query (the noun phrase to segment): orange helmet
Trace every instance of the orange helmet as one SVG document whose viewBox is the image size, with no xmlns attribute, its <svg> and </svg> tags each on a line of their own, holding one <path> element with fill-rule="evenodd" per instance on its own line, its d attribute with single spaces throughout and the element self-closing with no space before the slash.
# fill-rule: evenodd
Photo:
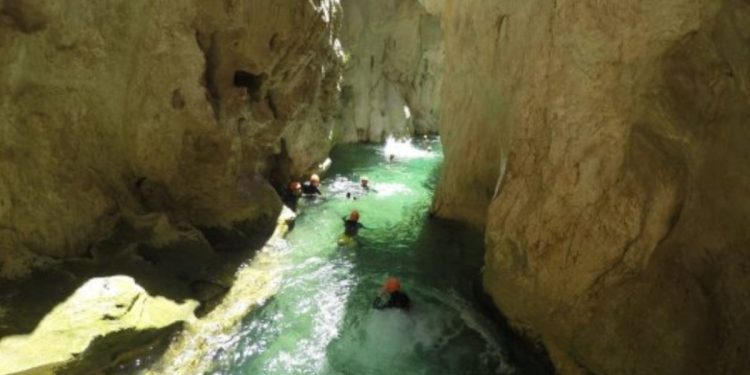
<svg viewBox="0 0 750 375">
<path fill-rule="evenodd" d="M 392 293 L 397 291 L 400 290 L 401 285 L 400 284 L 400 280 L 395 277 L 391 277 L 386 280 L 386 281 L 384 285 L 384 288 L 387 292 Z"/>
<path fill-rule="evenodd" d="M 358 211 L 357 210 L 353 210 L 350 214 L 349 216 L 349 220 L 354 221 L 358 221 L 360 216 Z"/>
<path fill-rule="evenodd" d="M 291 182 L 289 185 L 289 190 L 292 191 L 297 191 L 301 189 L 301 185 L 300 183 L 295 181 L 296 182 Z"/>
</svg>

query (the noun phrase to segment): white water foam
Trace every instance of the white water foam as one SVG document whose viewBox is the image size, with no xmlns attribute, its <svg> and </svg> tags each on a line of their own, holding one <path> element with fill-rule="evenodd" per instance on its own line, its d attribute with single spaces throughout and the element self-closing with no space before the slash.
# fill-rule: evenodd
<svg viewBox="0 0 750 375">
<path fill-rule="evenodd" d="M 413 144 L 411 139 L 407 139 L 399 140 L 391 136 L 387 138 L 386 142 L 383 148 L 384 157 L 388 160 L 393 155 L 395 161 L 402 159 L 427 158 L 432 158 L 436 156 L 436 154 L 432 152 L 418 148 Z"/>
</svg>

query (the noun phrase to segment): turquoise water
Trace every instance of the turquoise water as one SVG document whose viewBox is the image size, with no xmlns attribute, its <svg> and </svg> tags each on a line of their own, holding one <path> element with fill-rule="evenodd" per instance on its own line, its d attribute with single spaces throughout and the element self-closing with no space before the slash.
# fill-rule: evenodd
<svg viewBox="0 0 750 375">
<path fill-rule="evenodd" d="M 245 319 L 241 328 L 228 347 L 217 356 L 212 374 L 256 374 L 281 375 L 304 374 L 410 374 L 509 374 L 518 372 L 508 362 L 503 342 L 495 325 L 480 312 L 472 299 L 472 283 L 476 281 L 482 260 L 481 235 L 452 224 L 428 218 L 428 210 L 442 158 L 439 140 L 432 139 L 411 143 L 390 142 L 386 145 L 350 145 L 338 147 L 331 155 L 333 162 L 323 181 L 324 197 L 300 203 L 298 220 L 288 239 L 289 247 L 281 256 L 282 285 L 277 295 Z M 413 308 L 410 312 L 373 310 L 370 303 L 387 276 L 401 277 L 402 289 L 412 298 Z M 341 218 L 353 209 L 359 210 L 364 226 L 355 246 L 342 248 L 335 244 L 343 230 Z M 374 190 L 363 196 L 357 187 L 359 178 L 367 175 Z M 356 199 L 347 199 L 346 192 L 355 192 Z M 393 163 L 386 161 L 389 154 L 397 155 Z"/>
</svg>

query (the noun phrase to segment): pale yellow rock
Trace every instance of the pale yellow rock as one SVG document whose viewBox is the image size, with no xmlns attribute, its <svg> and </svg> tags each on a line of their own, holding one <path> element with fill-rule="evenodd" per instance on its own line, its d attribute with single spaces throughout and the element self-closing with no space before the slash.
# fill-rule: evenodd
<svg viewBox="0 0 750 375">
<path fill-rule="evenodd" d="M 186 1 L 109 0 L 94 3 L 80 0 L 62 2 L 0 0 L 0 229 L 13 233 L 0 242 L 0 276 L 18 277 L 28 270 L 27 254 L 37 258 L 79 256 L 85 253 L 87 246 L 109 236 L 124 212 L 146 213 L 159 212 L 200 227 L 225 227 L 260 219 L 272 221 L 281 205 L 267 180 L 275 174 L 279 185 L 286 176 L 304 173 L 324 159 L 334 140 L 329 136 L 336 123 L 341 56 L 334 47 L 341 12 L 336 1 L 303 2 L 288 0 L 206 2 L 194 0 Z M 295 157 L 281 167 L 274 156 L 286 152 Z"/>
<path fill-rule="evenodd" d="M 79 288 L 66 300 L 57 306 L 41 321 L 33 332 L 27 335 L 8 336 L 0 339 L 0 373 L 7 374 L 38 368 L 56 368 L 76 359 L 76 355 L 82 354 L 96 337 L 103 336 L 127 329 L 137 331 L 166 327 L 176 322 L 194 319 L 192 312 L 198 304 L 194 301 L 189 301 L 179 304 L 165 298 L 151 296 L 128 276 L 113 276 L 102 278 L 95 278 L 88 281 Z"/>
<path fill-rule="evenodd" d="M 748 298 L 750 246 L 750 199 L 750 127 L 750 4 L 740 0 L 588 1 L 447 0 L 444 5 L 443 22 L 446 53 L 444 70 L 441 132 L 445 154 L 444 169 L 433 208 L 439 215 L 466 220 L 486 229 L 487 252 L 483 283 L 496 303 L 515 325 L 532 330 L 552 351 L 561 373 L 630 374 L 737 374 L 750 372 L 750 303 Z"/>
<path fill-rule="evenodd" d="M 222 350 L 224 343 L 229 342 L 232 335 L 238 329 L 242 319 L 254 309 L 264 303 L 276 293 L 280 284 L 279 256 L 287 245 L 284 238 L 296 216 L 289 208 L 284 207 L 277 220 L 277 226 L 270 239 L 249 263 L 238 270 L 232 287 L 220 304 L 207 315 L 198 320 L 192 321 L 170 346 L 164 356 L 147 370 L 147 374 L 164 374 L 187 375 L 204 373 L 210 370 L 213 364 L 212 359 L 218 350 Z"/>
<path fill-rule="evenodd" d="M 388 135 L 405 136 L 415 134 L 436 133 L 440 118 L 440 90 L 442 82 L 442 62 L 443 54 L 441 28 L 439 14 L 431 13 L 421 2 L 414 0 L 386 0 L 378 1 L 342 0 L 342 6 L 344 14 L 341 41 L 347 61 L 342 84 L 342 126 L 339 131 L 343 141 L 360 141 L 383 142 Z M 429 4 L 433 12 L 437 6 Z"/>
</svg>

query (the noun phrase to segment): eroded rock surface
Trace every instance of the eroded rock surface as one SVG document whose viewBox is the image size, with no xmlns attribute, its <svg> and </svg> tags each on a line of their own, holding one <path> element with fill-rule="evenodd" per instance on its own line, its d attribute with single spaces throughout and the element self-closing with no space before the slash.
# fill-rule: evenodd
<svg viewBox="0 0 750 375">
<path fill-rule="evenodd" d="M 334 141 L 331 136 L 338 108 L 342 53 L 335 48 L 341 13 L 337 1 L 223 1 L 209 4 L 201 1 L 157 2 L 148 0 L 88 2 L 75 0 L 66 2 L 0 0 L 0 331 L 2 350 L 2 373 L 39 366 L 35 373 L 49 373 L 61 364 L 76 360 L 64 370 L 73 373 L 95 373 L 116 362 L 113 356 L 160 338 L 187 315 L 207 315 L 230 290 L 238 266 L 246 262 L 271 234 L 282 205 L 272 184 L 280 184 L 291 175 L 304 174 L 325 158 Z M 119 315 L 119 300 L 135 296 L 138 315 L 143 312 L 142 301 L 163 301 L 178 306 L 184 314 L 169 310 L 155 318 Z M 113 275 L 128 275 L 132 288 L 108 288 L 112 295 L 91 292 L 88 283 Z M 57 316 L 61 308 L 80 313 L 70 325 Z M 88 300 L 80 302 L 82 284 Z M 116 309 L 99 314 L 98 307 Z M 57 337 L 46 333 L 62 330 Z"/>
<path fill-rule="evenodd" d="M 342 7 L 344 12 L 341 41 L 345 54 L 345 69 L 341 96 L 343 108 L 340 136 L 344 141 L 364 141 L 381 142 L 389 135 L 405 136 L 437 132 L 440 116 L 440 91 L 442 80 L 442 65 L 443 51 L 439 7 L 413 0 L 388 0 L 380 1 L 342 0 Z"/>
<path fill-rule="evenodd" d="M 750 348 L 746 339 L 750 333 L 750 234 L 750 127 L 750 5 L 747 1 L 677 0 L 653 2 L 447 0 L 443 17 L 446 52 L 441 131 L 446 161 L 434 208 L 439 215 L 464 219 L 486 228 L 487 254 L 483 281 L 495 302 L 513 323 L 545 343 L 561 373 L 632 374 L 736 374 L 750 371 Z"/>
<path fill-rule="evenodd" d="M 336 86 L 340 77 L 340 55 L 333 47 L 341 14 L 337 2 L 251 1 L 198 2 L 108 1 L 96 3 L 85 1 L 57 2 L 0 0 L 0 200 L 0 275 L 14 277 L 27 273 L 30 266 L 64 257 L 85 255 L 87 246 L 110 235 L 117 222 L 153 212 L 165 212 L 171 221 L 204 228 L 235 227 L 261 219 L 273 223 L 281 204 L 267 180 L 272 175 L 279 179 L 306 171 L 324 158 L 332 144 L 330 136 L 338 98 Z"/>
</svg>

